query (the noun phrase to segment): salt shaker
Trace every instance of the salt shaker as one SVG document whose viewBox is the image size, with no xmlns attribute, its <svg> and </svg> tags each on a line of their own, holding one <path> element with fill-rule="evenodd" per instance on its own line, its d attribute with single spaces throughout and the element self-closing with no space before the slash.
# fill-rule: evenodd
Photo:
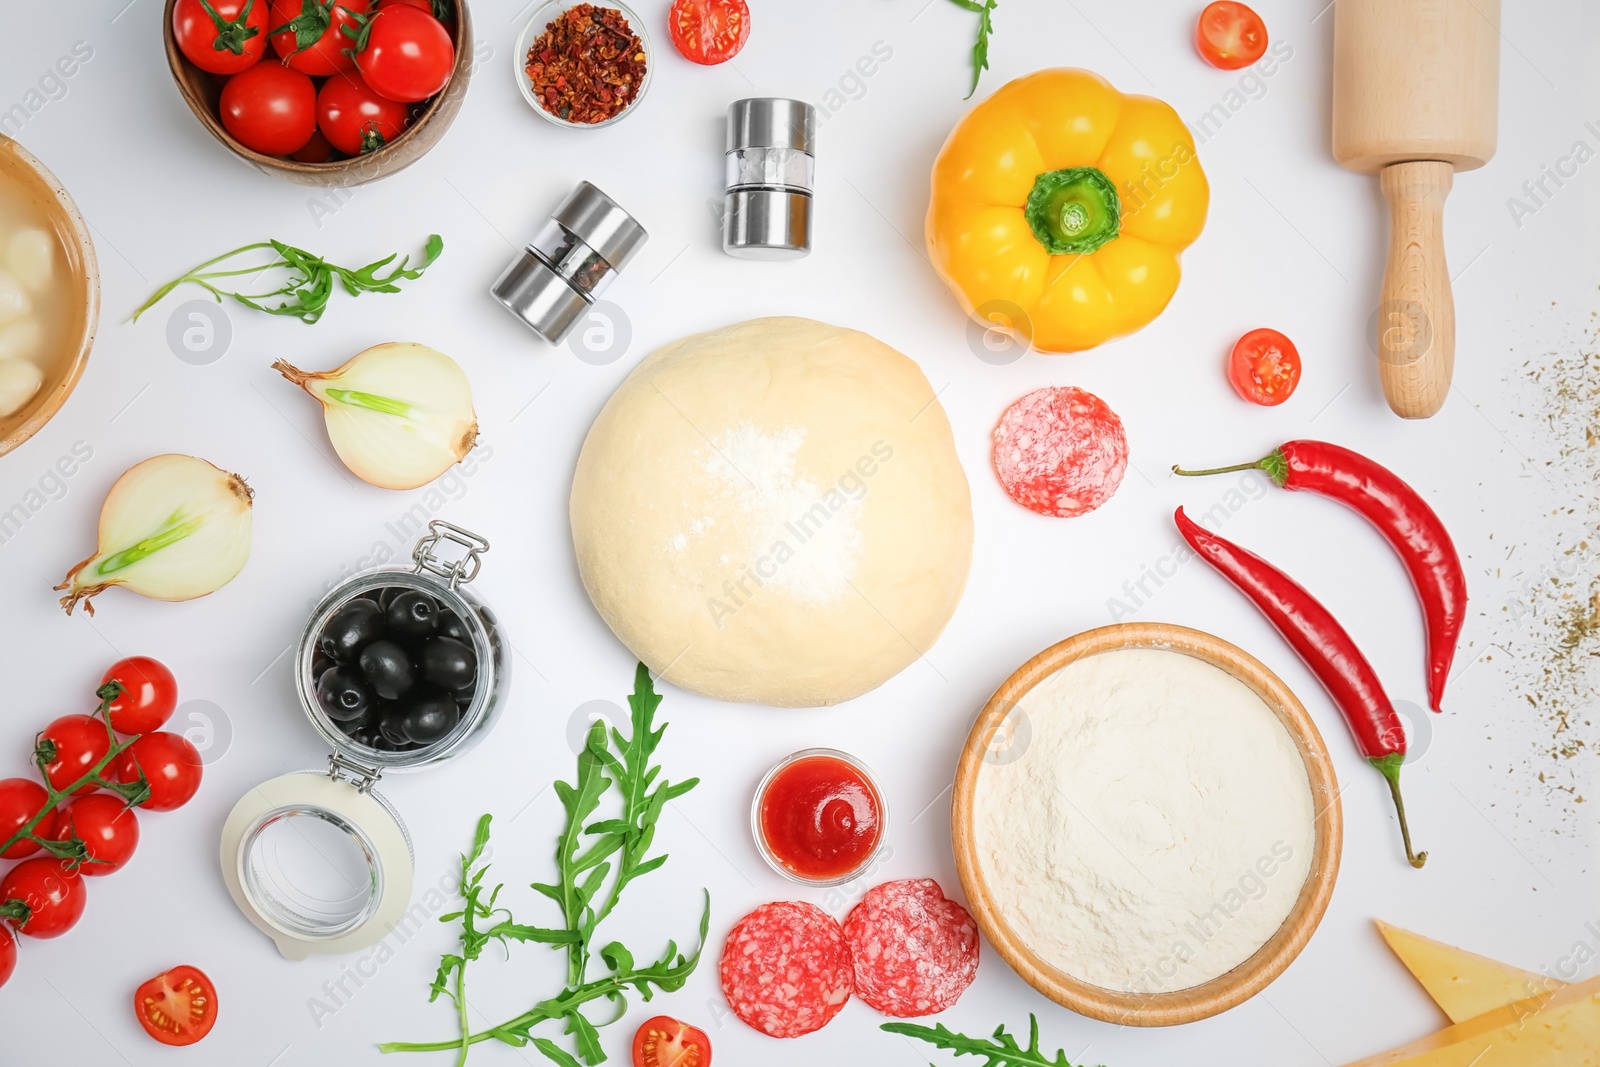
<svg viewBox="0 0 1600 1067">
<path fill-rule="evenodd" d="M 633 217 L 593 184 L 583 180 L 557 209 L 521 255 L 507 267 L 491 288 L 491 294 L 531 329 L 552 344 L 561 344 L 597 297 L 646 242 L 648 233 Z"/>
<path fill-rule="evenodd" d="M 726 188 L 723 223 L 723 248 L 729 254 L 740 258 L 773 260 L 803 257 L 810 252 L 817 119 L 814 107 L 801 101 L 781 98 L 752 98 L 735 101 L 728 109 L 726 148 Z"/>
</svg>

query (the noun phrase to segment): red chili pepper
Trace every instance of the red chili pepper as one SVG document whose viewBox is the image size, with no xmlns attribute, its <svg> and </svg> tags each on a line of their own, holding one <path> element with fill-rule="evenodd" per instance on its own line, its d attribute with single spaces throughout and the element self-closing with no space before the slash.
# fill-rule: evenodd
<svg viewBox="0 0 1600 1067">
<path fill-rule="evenodd" d="M 1376 527 L 1400 557 L 1411 578 L 1423 610 L 1427 640 L 1429 704 L 1435 712 L 1441 711 L 1442 697 L 1465 617 L 1467 597 L 1466 581 L 1455 547 L 1441 520 L 1417 492 L 1387 468 L 1351 450 L 1332 444 L 1309 439 L 1287 442 L 1260 461 L 1207 470 L 1188 471 L 1173 467 L 1175 475 L 1197 476 L 1253 469 L 1263 470 L 1279 488 L 1307 490 L 1333 498 L 1357 511 Z"/>
<path fill-rule="evenodd" d="M 1398 778 L 1407 748 L 1403 727 L 1372 666 L 1333 615 L 1302 586 L 1260 557 L 1200 527 L 1186 516 L 1180 506 L 1173 517 L 1183 537 L 1197 553 L 1251 599 L 1317 677 L 1341 711 L 1361 753 L 1387 780 L 1396 809 L 1408 860 L 1413 867 L 1422 868 L 1428 853 L 1413 851 Z"/>
</svg>

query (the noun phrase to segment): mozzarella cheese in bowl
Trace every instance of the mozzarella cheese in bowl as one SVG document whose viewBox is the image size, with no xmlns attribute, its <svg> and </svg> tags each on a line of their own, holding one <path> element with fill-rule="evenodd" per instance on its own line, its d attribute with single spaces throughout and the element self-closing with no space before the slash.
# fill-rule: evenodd
<svg viewBox="0 0 1600 1067">
<path fill-rule="evenodd" d="M 64 261 L 61 244 L 37 192 L 0 170 L 0 420 L 24 410 L 46 380 L 68 356 L 66 341 L 73 325 L 73 280 L 61 268 Z"/>
</svg>

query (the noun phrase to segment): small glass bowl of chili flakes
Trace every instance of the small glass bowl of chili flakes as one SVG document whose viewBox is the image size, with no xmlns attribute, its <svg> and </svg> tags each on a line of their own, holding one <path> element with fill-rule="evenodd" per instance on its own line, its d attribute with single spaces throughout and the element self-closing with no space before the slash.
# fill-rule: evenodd
<svg viewBox="0 0 1600 1067">
<path fill-rule="evenodd" d="M 634 108 L 649 86 L 651 71 L 651 47 L 643 22 L 624 3 L 595 3 L 552 0 L 539 6 L 519 36 L 514 56 L 516 75 L 522 95 L 541 115 L 560 126 L 575 128 L 599 128 L 617 121 Z"/>
</svg>

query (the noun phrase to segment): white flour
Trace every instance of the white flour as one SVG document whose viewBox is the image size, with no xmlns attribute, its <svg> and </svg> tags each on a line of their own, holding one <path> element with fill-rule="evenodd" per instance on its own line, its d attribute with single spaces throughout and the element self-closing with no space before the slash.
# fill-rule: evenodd
<svg viewBox="0 0 1600 1067">
<path fill-rule="evenodd" d="M 1292 909 L 1308 874 L 1314 843 L 1314 815 L 1309 781 L 1294 741 L 1266 704 L 1245 685 L 1217 667 L 1178 652 L 1129 648 L 1079 660 L 1041 682 L 1019 702 L 1011 749 L 992 752 L 977 778 L 973 827 L 984 875 L 1008 924 L 1036 954 L 1081 980 L 1118 992 L 1165 992 L 1199 985 L 1244 961 L 1274 934 Z"/>
</svg>

